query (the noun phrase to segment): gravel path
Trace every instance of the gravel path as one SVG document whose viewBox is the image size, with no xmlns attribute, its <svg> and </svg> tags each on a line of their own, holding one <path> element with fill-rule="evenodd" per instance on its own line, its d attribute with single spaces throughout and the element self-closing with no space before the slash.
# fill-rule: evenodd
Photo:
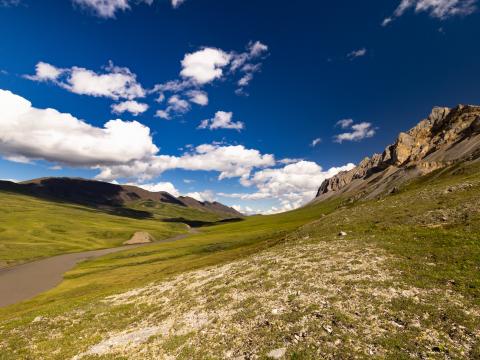
<svg viewBox="0 0 480 360">
<path fill-rule="evenodd" d="M 198 232 L 196 229 L 190 229 L 189 233 L 180 235 L 153 243 L 123 246 L 119 247 L 75 253 L 60 255 L 15 266 L 3 269 L 0 269 L 0 307 L 6 306 L 29 299 L 58 285 L 63 279 L 63 274 L 74 267 L 77 263 L 86 260 L 97 258 L 105 255 L 152 244 L 166 242 L 178 241 Z"/>
</svg>

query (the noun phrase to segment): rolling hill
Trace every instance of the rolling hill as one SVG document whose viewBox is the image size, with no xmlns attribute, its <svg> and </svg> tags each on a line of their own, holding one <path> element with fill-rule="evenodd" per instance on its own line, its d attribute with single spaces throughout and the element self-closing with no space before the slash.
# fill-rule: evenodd
<svg viewBox="0 0 480 360">
<path fill-rule="evenodd" d="M 177 198 L 166 192 L 151 192 L 136 186 L 115 184 L 92 180 L 76 178 L 41 178 L 18 183 L 14 183 L 7 181 L 0 181 L 0 190 L 19 193 L 49 200 L 65 202 L 97 207 L 127 207 L 132 203 L 140 201 L 151 201 L 191 208 L 206 212 L 213 213 L 223 218 L 230 217 L 242 217 L 243 215 L 234 209 L 221 204 L 217 202 L 202 202 L 190 197 L 181 197 Z"/>
<path fill-rule="evenodd" d="M 123 186 L 91 180 L 64 178 L 45 178 L 19 183 L 0 181 L 0 201 L 2 205 L 0 212 L 0 268 L 24 262 L 65 253 L 77 252 L 118 246 L 130 239 L 135 232 L 142 231 L 148 232 L 156 241 L 166 239 L 188 231 L 188 225 L 199 226 L 211 224 L 227 219 L 241 219 L 242 215 L 234 210 L 218 203 L 204 203 L 188 198 L 178 199 L 165 192 L 152 193 L 134 186 Z"/>
</svg>

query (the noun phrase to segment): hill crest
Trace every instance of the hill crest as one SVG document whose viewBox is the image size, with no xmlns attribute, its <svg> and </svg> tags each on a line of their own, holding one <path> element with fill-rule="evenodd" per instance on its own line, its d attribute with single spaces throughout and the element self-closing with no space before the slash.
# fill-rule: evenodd
<svg viewBox="0 0 480 360">
<path fill-rule="evenodd" d="M 56 201 L 69 202 L 78 204 L 98 207 L 100 206 L 119 207 L 137 201 L 153 201 L 185 207 L 213 213 L 225 217 L 242 217 L 243 215 L 234 209 L 217 202 L 202 202 L 189 197 L 176 197 L 164 191 L 156 192 L 152 192 L 133 185 L 122 185 L 80 178 L 56 177 L 49 177 L 30 180 L 19 183 L 15 183 L 7 181 L 0 181 L 0 190 L 15 192 Z"/>
</svg>

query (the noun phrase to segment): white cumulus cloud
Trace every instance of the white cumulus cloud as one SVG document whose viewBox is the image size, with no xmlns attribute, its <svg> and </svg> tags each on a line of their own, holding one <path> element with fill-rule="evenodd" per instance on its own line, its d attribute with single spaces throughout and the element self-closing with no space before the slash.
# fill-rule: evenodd
<svg viewBox="0 0 480 360">
<path fill-rule="evenodd" d="M 203 90 L 207 85 L 212 83 L 216 80 L 230 79 L 234 79 L 238 87 L 236 93 L 242 95 L 247 95 L 245 89 L 253 79 L 255 73 L 260 71 L 261 67 L 261 61 L 268 52 L 268 46 L 259 41 L 249 42 L 244 52 L 227 51 L 213 47 L 204 47 L 191 53 L 186 53 L 181 63 L 180 78 L 156 85 L 148 92 L 158 94 L 157 102 L 161 103 L 166 99 L 166 93 L 183 97 L 190 103 L 202 106 L 207 105 L 209 101 L 208 94 Z M 166 119 L 171 119 L 174 114 L 168 109 L 162 109 L 157 112 L 157 116 Z"/>
<path fill-rule="evenodd" d="M 136 116 L 147 111 L 149 107 L 148 105 L 144 103 L 140 103 L 134 100 L 129 100 L 115 104 L 111 104 L 112 112 L 116 114 L 120 114 L 125 112 L 129 112 L 133 115 Z"/>
<path fill-rule="evenodd" d="M 204 48 L 193 53 L 187 54 L 185 56 L 181 63 L 182 69 L 180 73 L 182 77 L 190 79 L 201 85 L 208 83 L 223 76 L 223 69 L 230 61 L 231 55 L 220 49 L 214 48 Z"/>
<path fill-rule="evenodd" d="M 217 129 L 232 129 L 240 131 L 244 128 L 244 123 L 240 121 L 232 121 L 233 116 L 233 112 L 217 111 L 213 119 L 207 119 L 202 121 L 198 127 L 200 129 L 208 129 L 212 130 Z"/>
<path fill-rule="evenodd" d="M 177 116 L 181 114 L 187 113 L 191 107 L 189 102 L 181 98 L 177 95 L 173 95 L 167 101 L 168 105 L 166 109 L 157 111 L 155 116 L 168 120 L 170 120 L 173 116 Z"/>
<path fill-rule="evenodd" d="M 187 92 L 187 96 L 189 97 L 190 102 L 197 104 L 197 105 L 204 106 L 208 105 L 209 99 L 208 100 L 208 95 L 205 91 L 197 90 L 191 90 Z"/>
<path fill-rule="evenodd" d="M 25 78 L 35 81 L 54 81 L 58 79 L 65 71 L 65 70 L 56 67 L 50 64 L 43 62 L 38 62 L 35 67 L 36 71 L 36 75 L 25 75 Z"/>
<path fill-rule="evenodd" d="M 126 184 L 136 186 L 148 191 L 153 192 L 166 192 L 176 197 L 180 196 L 181 194 L 179 190 L 175 187 L 173 183 L 169 182 L 159 182 L 155 183 L 147 183 L 143 184 L 131 183 Z"/>
<path fill-rule="evenodd" d="M 253 193 L 238 193 L 230 194 L 220 193 L 221 196 L 246 200 L 278 199 L 281 203 L 281 207 L 276 208 L 274 212 L 286 211 L 300 207 L 313 199 L 320 185 L 324 180 L 333 176 L 340 172 L 352 169 L 355 166 L 351 163 L 341 167 L 333 167 L 325 171 L 319 165 L 314 162 L 304 160 L 278 168 L 259 170 L 248 179 L 244 178 L 241 183 L 246 186 L 255 186 L 258 190 Z"/>
<path fill-rule="evenodd" d="M 216 200 L 216 197 L 214 192 L 210 190 L 204 190 L 206 191 L 197 192 L 190 192 L 184 195 L 193 198 L 198 201 L 203 202 L 212 202 Z"/>
<path fill-rule="evenodd" d="M 93 126 L 66 113 L 61 113 L 54 109 L 40 109 L 33 107 L 29 101 L 22 97 L 5 90 L 0 90 L 0 152 L 5 158 L 31 160 L 42 159 L 47 161 L 78 166 L 92 167 L 96 166 L 122 164 L 151 157 L 158 152 L 158 148 L 153 144 L 149 128 L 137 122 L 127 122 L 119 119 L 107 121 L 103 128 Z"/>
<path fill-rule="evenodd" d="M 91 70 L 84 68 L 75 66 L 71 68 L 59 68 L 44 62 L 39 62 L 36 66 L 36 73 L 33 75 L 26 75 L 25 78 L 35 81 L 49 81 L 73 93 L 98 97 L 107 97 L 113 99 L 127 99 L 131 100 L 135 98 L 144 97 L 147 93 L 138 82 L 135 74 L 131 72 L 128 68 L 115 66 L 110 62 L 103 73 L 97 73 Z"/>
<path fill-rule="evenodd" d="M 131 178 L 150 179 L 161 174 L 167 170 L 180 169 L 195 171 L 214 171 L 219 172 L 219 179 L 233 178 L 237 177 L 242 178 L 248 177 L 254 168 L 263 168 L 273 166 L 275 162 L 274 156 L 270 154 L 261 154 L 257 149 L 248 149 L 241 145 L 231 145 L 225 146 L 213 144 L 203 144 L 196 147 L 191 151 L 187 152 L 180 156 L 158 155 L 145 160 L 141 160 L 122 165 L 110 166 L 103 166 L 97 178 L 101 180 L 105 180 L 109 181 L 120 178 Z"/>
</svg>

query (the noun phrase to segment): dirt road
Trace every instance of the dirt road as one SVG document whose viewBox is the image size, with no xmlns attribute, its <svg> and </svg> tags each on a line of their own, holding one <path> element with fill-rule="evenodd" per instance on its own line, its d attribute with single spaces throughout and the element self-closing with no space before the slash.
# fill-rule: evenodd
<svg viewBox="0 0 480 360">
<path fill-rule="evenodd" d="M 60 255 L 0 270 L 0 308 L 9 305 L 25 300 L 29 299 L 58 285 L 63 279 L 63 274 L 74 267 L 77 263 L 82 261 L 96 258 L 113 253 L 142 246 L 166 242 L 178 241 L 198 232 L 196 229 L 190 229 L 189 233 L 180 235 L 153 243 L 124 246 L 106 249 Z"/>
</svg>

